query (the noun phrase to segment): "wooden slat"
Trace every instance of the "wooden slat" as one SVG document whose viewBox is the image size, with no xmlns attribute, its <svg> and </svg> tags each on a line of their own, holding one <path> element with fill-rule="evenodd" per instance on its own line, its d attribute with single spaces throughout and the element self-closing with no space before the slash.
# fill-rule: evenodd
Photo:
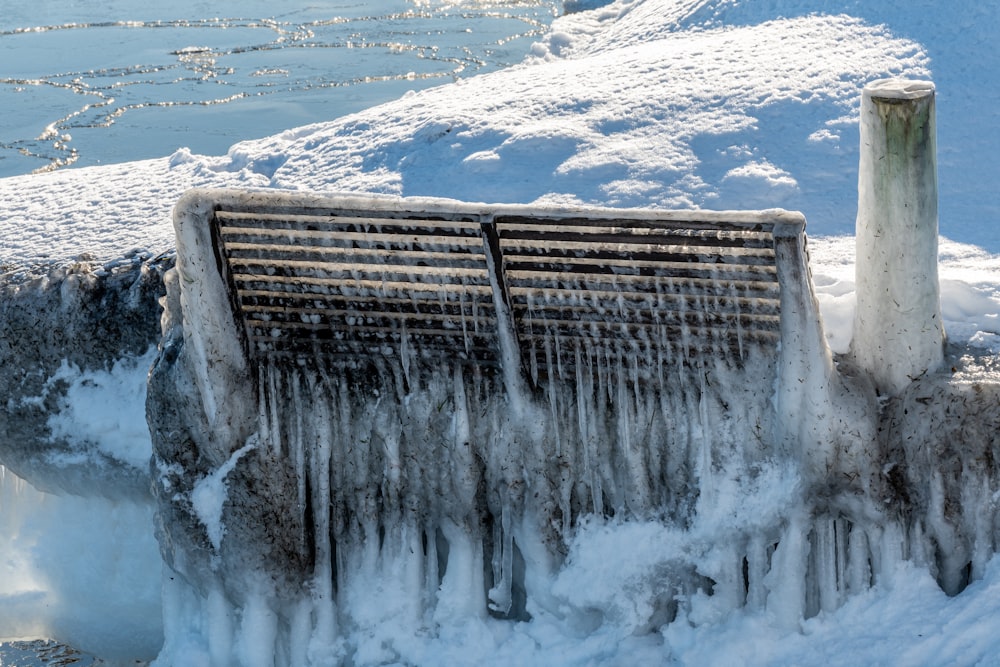
<svg viewBox="0 0 1000 667">
<path fill-rule="evenodd" d="M 731 252 L 719 253 L 705 246 L 661 245 L 650 243 L 640 243 L 630 244 L 626 247 L 617 247 L 613 244 L 589 244 L 583 241 L 566 241 L 550 247 L 501 246 L 504 256 L 538 256 L 547 258 L 558 257 L 569 259 L 615 259 L 688 263 L 699 263 L 713 265 L 774 265 L 773 249 L 747 248 L 734 248 Z"/>
<path fill-rule="evenodd" d="M 480 298 L 475 299 L 465 298 L 453 292 L 445 292 L 440 295 L 447 298 L 429 298 L 418 293 L 411 294 L 406 297 L 392 297 L 380 296 L 376 299 L 359 299 L 353 296 L 335 294 L 327 295 L 319 295 L 303 292 L 264 290 L 245 290 L 239 289 L 238 294 L 240 303 L 245 307 L 257 307 L 275 304 L 285 307 L 320 310 L 325 309 L 341 309 L 352 307 L 362 312 L 385 309 L 396 310 L 435 311 L 457 313 L 467 310 L 493 310 L 492 301 Z"/>
<path fill-rule="evenodd" d="M 394 218 L 371 215 L 323 215 L 296 213 L 233 212 L 220 210 L 216 212 L 216 219 L 223 236 L 227 233 L 226 229 L 247 228 L 256 228 L 270 230 L 313 230 L 327 233 L 351 230 L 379 229 L 388 234 L 395 231 L 420 235 L 445 234 L 458 237 L 479 238 L 479 224 L 472 222 L 455 220 L 399 217 Z"/>
<path fill-rule="evenodd" d="M 546 271 L 556 273 L 631 275 L 675 277 L 689 276 L 715 279 L 724 272 L 733 279 L 754 281 L 765 280 L 777 282 L 775 264 L 725 264 L 720 266 L 719 262 L 701 263 L 688 261 L 642 260 L 629 256 L 611 255 L 604 257 L 586 257 L 552 254 L 548 256 L 528 256 L 507 252 L 504 264 L 508 271 Z"/>
<path fill-rule="evenodd" d="M 602 227 L 616 222 L 624 223 L 631 229 L 657 229 L 723 231 L 731 231 L 739 233 L 770 232 L 771 224 L 755 221 L 743 221 L 730 217 L 710 221 L 696 219 L 695 215 L 688 219 L 667 219 L 652 217 L 629 216 L 627 212 L 623 212 L 623 217 L 578 217 L 568 216 L 555 219 L 542 216 L 532 217 L 521 215 L 496 215 L 494 221 L 500 231 L 521 226 L 531 226 L 546 227 L 559 226 Z"/>
<path fill-rule="evenodd" d="M 779 297 L 779 285 L 775 283 L 729 281 L 723 282 L 703 279 L 649 280 L 633 276 L 616 276 L 612 279 L 602 276 L 596 276 L 591 279 L 562 279 L 557 275 L 555 280 L 544 274 L 532 274 L 522 277 L 518 272 L 510 290 L 513 299 L 544 301 L 557 299 L 572 300 L 573 295 L 590 295 L 601 298 L 610 299 L 621 297 L 636 301 L 653 298 L 659 295 L 676 295 L 682 297 L 698 298 L 710 296 L 775 300 Z M 749 307 L 754 303 L 745 303 Z"/>
<path fill-rule="evenodd" d="M 436 313 L 416 311 L 366 310 L 354 309 L 313 309 L 291 308 L 270 305 L 268 306 L 245 306 L 244 310 L 249 324 L 260 322 L 260 326 L 266 326 L 272 322 L 296 326 L 301 325 L 308 328 L 328 327 L 334 329 L 357 327 L 382 326 L 389 322 L 400 323 L 411 331 L 433 329 L 443 331 L 455 331 L 488 329 L 493 318 L 460 313 Z"/>
<path fill-rule="evenodd" d="M 635 229 L 624 227 L 612 227 L 590 228 L 558 226 L 546 228 L 542 227 L 519 230 L 504 229 L 500 239 L 505 248 L 555 245 L 573 242 L 623 247 L 649 245 L 669 247 L 706 248 L 735 250 L 748 249 L 773 249 L 772 235 L 764 233 L 742 234 L 731 232 L 696 233 L 692 230 Z"/>
<path fill-rule="evenodd" d="M 434 299 L 443 296 L 463 295 L 481 300 L 491 300 L 491 294 L 488 282 L 437 283 L 423 282 L 376 280 L 345 280 L 341 278 L 319 277 L 282 272 L 282 275 L 267 275 L 243 273 L 233 277 L 239 291 L 261 290 L 290 291 L 304 287 L 310 291 L 302 290 L 303 294 L 315 296 L 334 296 L 347 286 L 374 292 L 382 298 L 387 295 L 398 293 L 412 294 L 414 298 Z"/>
<path fill-rule="evenodd" d="M 470 285 L 489 285 L 489 279 L 485 272 L 477 271 L 462 271 L 463 281 L 455 281 L 447 271 L 434 269 L 423 273 L 420 267 L 413 267 L 413 271 L 375 276 L 370 272 L 363 278 L 345 277 L 350 271 L 308 261 L 288 260 L 276 263 L 264 258 L 245 259 L 241 258 L 233 258 L 230 263 L 234 270 L 233 279 L 240 282 L 251 282 L 266 278 L 259 271 L 268 269 L 285 278 L 298 279 L 313 279 L 316 285 L 322 284 L 332 289 L 341 289 L 346 288 L 378 290 L 382 286 L 417 285 L 454 285 L 457 289 Z M 429 281 L 430 276 L 437 278 L 438 282 Z M 418 280 L 418 276 L 426 280 Z"/>
<path fill-rule="evenodd" d="M 516 308 L 542 309 L 546 307 L 563 308 L 579 305 L 589 307 L 616 308 L 623 307 L 629 310 L 645 310 L 657 308 L 703 310 L 707 307 L 723 309 L 734 312 L 756 312 L 777 314 L 780 308 L 779 303 L 772 292 L 740 292 L 735 290 L 717 289 L 710 290 L 708 285 L 702 292 L 685 292 L 665 290 L 658 292 L 617 292 L 613 290 L 574 291 L 555 287 L 526 289 L 518 288 L 512 291 L 512 305 Z"/>
</svg>

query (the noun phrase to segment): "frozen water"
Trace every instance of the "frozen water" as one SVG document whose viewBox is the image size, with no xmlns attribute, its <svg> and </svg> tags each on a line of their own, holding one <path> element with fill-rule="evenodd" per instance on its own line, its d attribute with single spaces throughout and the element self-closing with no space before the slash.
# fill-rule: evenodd
<svg viewBox="0 0 1000 667">
<path fill-rule="evenodd" d="M 59 0 L 5 8 L 0 24 L 0 104 L 7 110 L 0 128 L 0 176 L 159 157 L 186 145 L 203 154 L 223 153 L 237 140 L 277 133 L 292 126 L 324 121 L 399 97 L 403 93 L 514 64 L 554 17 L 555 2 L 483 2 L 433 3 L 398 0 L 358 3 L 328 0 L 276 12 L 271 2 L 205 3 L 192 0 L 156 5 L 129 0 L 93 8 Z"/>
<path fill-rule="evenodd" d="M 2 579 L 0 585 L 0 626 L 6 639 L 56 636 L 83 651 L 95 652 L 110 660 L 152 659 L 162 643 L 162 622 L 159 583 L 162 567 L 155 538 L 149 528 L 154 520 L 153 505 L 147 498 L 141 501 L 93 496 L 87 497 L 42 493 L 6 470 L 0 468 L 0 548 L 4 554 Z M 3 664 L 7 664 L 8 652 L 2 651 Z"/>
<path fill-rule="evenodd" d="M 215 520 L 180 516 L 188 492 L 197 509 L 200 481 L 191 489 L 192 471 L 163 466 L 162 493 L 173 566 L 192 584 L 207 615 L 210 590 L 225 588 L 230 618 L 241 619 L 226 642 L 238 646 L 270 636 L 275 642 L 263 650 L 281 664 L 294 664 L 291 637 L 298 634 L 325 641 L 324 651 L 344 651 L 360 662 L 406 659 L 405 637 L 444 627 L 451 619 L 485 618 L 488 613 L 519 619 L 538 614 L 565 615 L 564 603 L 551 589 L 576 521 L 589 514 L 648 520 L 654 518 L 681 529 L 694 520 L 700 505 L 712 512 L 718 478 L 756 478 L 771 457 L 768 410 L 774 368 L 765 361 L 749 361 L 751 383 L 725 359 L 705 364 L 703 383 L 692 388 L 682 377 L 640 378 L 636 366 L 581 365 L 574 384 L 555 383 L 541 401 L 509 395 L 498 377 L 412 360 L 407 382 L 399 361 L 386 360 L 383 366 L 330 375 L 297 367 L 267 366 L 260 379 L 261 409 L 255 414 L 232 413 L 226 420 L 268 434 L 245 452 L 231 472 L 221 548 L 184 550 L 204 533 L 212 543 Z M 702 577 L 690 555 L 678 563 L 678 591 L 693 593 Z M 675 614 L 669 597 L 656 600 L 647 617 L 630 620 L 640 628 Z M 157 457 L 189 459 L 173 442 L 156 441 Z M 157 397 L 176 389 L 154 385 L 153 418 L 156 424 Z M 733 583 L 733 603 L 742 603 L 741 586 Z M 178 377 L 170 367 L 159 367 L 155 374 Z M 299 610 L 304 603 L 312 612 L 302 617 Z M 259 521 L 264 507 L 271 519 Z M 377 643 L 364 634 L 375 630 Z"/>
</svg>

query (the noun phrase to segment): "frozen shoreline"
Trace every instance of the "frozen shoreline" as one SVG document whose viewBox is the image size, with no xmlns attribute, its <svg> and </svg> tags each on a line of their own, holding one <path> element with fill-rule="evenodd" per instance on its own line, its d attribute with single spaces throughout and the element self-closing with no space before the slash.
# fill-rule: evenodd
<svg viewBox="0 0 1000 667">
<path fill-rule="evenodd" d="M 558 0 L 530 0 L 526 2 L 465 2 L 461 7 L 410 0 L 373 0 L 360 4 L 342 0 L 325 0 L 276 10 L 267 0 L 201 2 L 189 0 L 153 5 L 135 0 L 119 0 L 112 5 L 82 5 L 71 0 L 51 0 L 45 4 L 8 7 L 0 18 L 5 58 L 0 69 L 0 104 L 6 111 L 0 130 L 0 176 L 160 157 L 185 144 L 203 153 L 224 152 L 232 143 L 351 113 L 395 98 L 410 89 L 426 87 L 514 64 L 554 18 Z"/>
</svg>

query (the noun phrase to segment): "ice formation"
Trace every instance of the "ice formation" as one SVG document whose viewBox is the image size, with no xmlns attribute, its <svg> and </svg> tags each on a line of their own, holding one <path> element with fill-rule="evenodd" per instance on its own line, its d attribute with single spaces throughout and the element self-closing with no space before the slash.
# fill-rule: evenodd
<svg viewBox="0 0 1000 667">
<path fill-rule="evenodd" d="M 633 328 L 628 317 L 597 335 L 567 335 L 552 318 L 626 312 L 634 285 L 603 249 L 609 277 L 559 278 L 553 291 L 526 288 L 516 299 L 517 279 L 498 278 L 500 256 L 488 232 L 478 241 L 490 278 L 475 273 L 462 220 L 519 218 L 527 209 L 435 201 L 343 196 L 337 205 L 307 193 L 192 192 L 177 207 L 178 264 L 168 275 L 161 347 L 150 378 L 148 405 L 162 553 L 171 573 L 165 588 L 166 643 L 160 660 L 261 665 L 420 662 L 420 639 L 478 623 L 544 619 L 571 634 L 601 630 L 631 636 L 717 621 L 740 609 L 763 612 L 787 630 L 892 576 L 904 560 L 924 564 L 947 593 L 956 594 L 983 572 L 998 543 L 994 522 L 977 508 L 994 503 L 999 392 L 975 367 L 987 362 L 952 351 L 952 372 L 929 370 L 891 395 L 854 355 L 834 356 L 827 345 L 810 277 L 801 220 L 778 212 L 770 239 L 780 300 L 779 339 L 751 337 L 738 316 L 721 339 L 705 323 L 739 301 L 750 318 L 765 316 L 747 278 L 732 279 L 720 266 L 700 278 L 715 294 L 707 301 L 692 285 L 624 264 L 652 283 L 644 306 L 658 322 L 669 298 L 680 301 L 681 328 Z M 342 343 L 342 333 L 321 344 L 334 304 L 418 299 L 407 284 L 454 315 L 438 325 L 454 347 L 441 351 L 399 317 L 374 349 Z M 639 553 L 610 575 L 587 557 L 588 545 L 609 533 Z M 518 259 L 516 274 L 534 276 L 551 262 L 586 263 L 590 255 L 570 243 L 561 259 Z M 358 211 L 361 226 L 342 237 L 323 235 L 339 211 Z M 426 236 L 404 212 L 415 210 L 456 237 Z M 382 273 L 366 273 L 368 257 L 393 257 Z M 450 262 L 437 279 L 424 261 Z M 590 576 L 602 581 L 591 590 L 578 589 Z M 325 356 L 335 342 L 348 358 Z M 288 348 L 289 330 L 307 337 Z M 486 339 L 494 355 L 473 352 Z M 213 233 L 209 220 L 233 221 Z"/>
<path fill-rule="evenodd" d="M 222 358 L 189 344 L 174 282 L 152 392 L 151 422 L 158 445 L 159 537 L 170 566 L 164 578 L 165 635 L 160 664 L 385 663 L 442 664 L 441 647 L 460 651 L 461 663 L 514 664 L 533 651 L 583 664 L 597 656 L 635 657 L 636 637 L 652 663 L 711 652 L 712 639 L 729 634 L 725 651 L 766 634 L 772 653 L 790 645 L 811 656 L 819 633 L 840 653 L 846 626 L 871 641 L 865 619 L 894 625 L 895 644 L 916 661 L 964 642 L 982 651 L 983 623 L 968 616 L 994 614 L 995 605 L 904 594 L 898 589 L 932 586 L 928 571 L 949 594 L 997 568 L 996 467 L 1000 412 L 994 361 L 949 348 L 942 370 L 919 378 L 894 397 L 877 402 L 862 372 L 822 350 L 822 330 L 803 313 L 782 342 L 810 362 L 793 382 L 767 389 L 773 409 L 755 391 L 778 371 L 766 363 L 731 369 L 724 357 L 702 383 L 644 381 L 647 393 L 625 392 L 644 365 L 598 366 L 589 377 L 618 390 L 579 402 L 588 375 L 534 402 L 490 377 L 457 377 L 450 366 L 413 366 L 414 386 L 386 366 L 361 380 L 380 394 L 351 392 L 314 370 L 265 367 L 255 374 L 224 354 L 232 340 L 207 328 L 199 346 L 218 344 Z M 895 2 L 865 6 L 898 34 L 933 34 L 928 51 L 850 17 L 823 17 L 719 32 L 740 39 L 719 49 L 716 35 L 701 29 L 657 40 L 657 28 L 617 24 L 595 48 L 641 40 L 649 58 L 633 58 L 631 89 L 617 84 L 622 58 L 615 52 L 581 85 L 580 68 L 529 71 L 530 89 L 505 76 L 477 79 L 474 91 L 443 89 L 344 120 L 237 147 L 224 159 L 179 152 L 171 159 L 6 183 L 6 262 L 98 247 L 107 258 L 135 244 L 169 247 L 162 212 L 193 184 L 369 189 L 528 201 L 563 194 L 584 201 L 671 205 L 672 170 L 680 169 L 676 196 L 701 187 L 696 169 L 730 164 L 728 154 L 705 141 L 692 150 L 667 151 L 677 136 L 708 134 L 749 109 L 744 131 L 729 139 L 759 173 L 770 139 L 790 137 L 786 119 L 827 150 L 769 158 L 802 184 L 816 174 L 838 178 L 803 190 L 826 218 L 823 233 L 840 230 L 853 150 L 832 140 L 850 129 L 845 114 L 857 82 L 901 70 L 924 77 L 930 52 L 937 72 L 952 73 L 952 108 L 967 111 L 957 79 L 995 69 L 968 67 L 977 39 L 940 39 L 941 30 L 967 30 L 970 22 L 924 21 L 926 12 L 899 12 Z M 139 280 L 143 260 L 119 264 L 59 270 L 24 288 L 20 280 L 4 287 L 0 348 L 7 407 L 3 457 L 41 487 L 87 493 L 140 495 L 148 478 L 89 435 L 71 439 L 68 394 L 120 366 L 122 350 L 137 360 L 157 337 L 152 282 Z M 669 458 L 688 488 L 632 484 L 661 467 L 641 456 L 630 469 L 648 415 L 657 424 L 680 420 L 690 450 Z M 83 506 L 75 496 L 45 499 L 20 482 L 5 489 L 3 518 L 49 536 L 66 535 L 65 513 L 40 523 L 32 509 Z M 580 474 L 580 459 L 565 468 L 538 457 L 536 449 L 618 416 L 608 450 L 581 448 L 606 475 Z M 509 479 L 553 492 L 545 513 L 515 515 L 535 497 L 501 498 L 482 473 L 499 459 L 474 460 L 495 447 L 519 464 L 539 464 L 534 475 L 489 477 L 506 490 Z M 324 483 L 324 462 L 337 463 L 332 445 L 375 435 L 380 448 L 347 463 L 366 463 L 374 495 Z M 346 541 L 343 527 L 314 508 L 328 496 L 331 502 L 376 501 L 376 519 L 357 512 Z M 744 458 L 739 429 L 723 407 L 732 400 L 748 400 L 742 414 L 769 417 L 770 441 L 761 444 L 755 423 Z M 989 175 L 988 139 L 955 143 L 977 168 L 953 169 L 963 187 Z M 100 595 L 63 595 L 60 603 L 92 618 L 95 600 L 134 599 L 139 581 Z M 951 225 L 990 217 L 975 184 L 973 197 L 951 196 Z M 108 630 L 112 645 L 145 632 L 143 655 L 156 648 L 156 631 L 123 625 Z M 666 6 L 650 2 L 613 5 L 641 24 Z M 582 47 L 582 35 L 560 30 L 538 51 L 556 57 L 559 43 Z M 772 117 L 769 93 L 780 79 L 795 103 Z M 512 440 L 462 449 L 485 424 Z M 924 625 L 910 622 L 912 601 L 939 604 Z M 463 499 L 486 509 L 462 525 L 453 519 Z M 716 86 L 707 100 L 687 98 L 685 81 Z M 411 445 L 431 429 L 430 454 L 415 461 Z M 962 312 L 961 321 L 995 343 L 995 318 L 972 326 Z M 513 632 L 502 616 L 509 586 L 510 617 L 536 619 Z M 90 499 L 103 517 L 127 515 L 105 498 Z M 558 169 L 575 136 L 587 155 Z M 951 131 L 983 136 L 980 122 L 950 122 Z M 204 301 L 197 310 L 225 318 L 229 303 Z M 295 410 L 312 410 L 329 429 L 297 421 Z M 974 225 L 957 236 L 990 239 L 989 225 Z M 145 535 L 146 512 L 137 512 L 128 535 Z M 43 618 L 28 631 L 70 633 Z M 653 147 L 627 161 L 618 160 L 625 146 Z M 88 535 L 43 554 L 72 554 Z M 67 579 L 87 565 L 53 564 Z M 38 613 L 36 590 L 16 608 Z M 995 265 L 984 259 L 984 284 L 995 285 Z M 744 386 L 708 384 L 732 372 Z M 996 599 L 992 585 L 978 587 L 975 600 Z M 503 129 L 533 124 L 538 128 L 510 138 Z M 718 124 L 719 99 L 737 112 Z M 741 68 L 718 69 L 716 51 Z M 846 602 L 841 613 L 800 621 Z M 879 594 L 848 596 L 876 582 Z M 476 488 L 456 470 L 481 474 Z M 643 494 L 666 507 L 643 510 Z M 685 57 L 663 60 L 663 48 L 674 48 Z M 110 542 L 104 563 L 123 555 Z M 71 519 L 75 537 L 91 524 Z M 141 325 L 120 328 L 139 310 Z M 936 631 L 915 641 L 913 627 Z M 150 620 L 148 608 L 124 614 Z M 470 167 L 487 177 L 469 181 Z"/>
<path fill-rule="evenodd" d="M 822 331 L 807 269 L 803 235 L 774 233 L 781 307 L 781 340 L 717 340 L 684 329 L 661 341 L 638 339 L 600 350 L 545 334 L 532 362 L 519 360 L 501 325 L 496 331 L 500 369 L 469 363 L 458 347 L 451 354 L 427 356 L 404 330 L 398 348 L 331 364 L 312 356 L 258 357 L 245 348 L 204 220 L 218 207 L 211 196 L 198 194 L 178 206 L 179 267 L 168 275 L 163 344 L 150 378 L 149 408 L 163 555 L 172 571 L 165 611 L 167 618 L 198 618 L 208 631 L 197 646 L 167 623 L 165 657 L 198 654 L 219 665 L 238 655 L 244 664 L 378 663 L 409 659 L 408 641 L 468 620 L 552 618 L 577 631 L 612 623 L 643 633 L 675 621 L 747 607 L 772 613 L 785 627 L 837 605 L 904 557 L 905 528 L 885 505 L 895 500 L 877 441 L 877 402 L 869 381 L 837 370 Z M 677 541 L 626 590 L 627 611 L 559 587 L 560 572 L 580 561 L 573 544 L 594 521 L 650 528 Z M 751 502 L 773 480 L 782 479 L 788 503 L 759 517 L 731 505 L 732 497 Z M 277 198 L 294 211 L 307 195 L 225 194 L 254 203 Z M 523 316 L 542 327 L 551 304 L 540 295 Z M 743 284 L 716 279 L 723 300 L 745 299 Z M 609 308 L 584 287 L 578 308 Z"/>
<path fill-rule="evenodd" d="M 72 411 L 85 408 L 89 386 L 114 388 L 130 368 L 149 364 L 149 354 L 158 341 L 158 298 L 163 292 L 163 273 L 174 264 L 172 252 L 161 255 L 139 252 L 103 263 L 80 261 L 60 266 L 21 267 L 6 274 L 0 286 L 0 385 L 7 411 L 0 423 L 0 438 L 4 443 L 2 464 L 42 491 L 146 499 L 148 495 L 148 439 L 141 412 L 124 412 L 117 422 L 93 426 L 93 432 L 80 432 Z M 136 401 L 136 387 L 118 391 L 118 399 Z"/>
</svg>

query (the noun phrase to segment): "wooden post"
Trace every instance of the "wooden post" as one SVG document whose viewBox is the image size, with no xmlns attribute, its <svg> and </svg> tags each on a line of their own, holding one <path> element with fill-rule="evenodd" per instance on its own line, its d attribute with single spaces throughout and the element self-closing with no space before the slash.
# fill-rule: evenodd
<svg viewBox="0 0 1000 667">
<path fill-rule="evenodd" d="M 862 94 L 860 128 L 859 202 L 856 229 L 856 278 L 857 300 L 852 351 L 858 365 L 869 372 L 881 394 L 896 395 L 914 379 L 937 368 L 943 361 L 944 330 L 941 319 L 937 266 L 938 224 L 935 119 L 935 89 L 931 82 L 881 79 L 866 86 Z"/>
</svg>

